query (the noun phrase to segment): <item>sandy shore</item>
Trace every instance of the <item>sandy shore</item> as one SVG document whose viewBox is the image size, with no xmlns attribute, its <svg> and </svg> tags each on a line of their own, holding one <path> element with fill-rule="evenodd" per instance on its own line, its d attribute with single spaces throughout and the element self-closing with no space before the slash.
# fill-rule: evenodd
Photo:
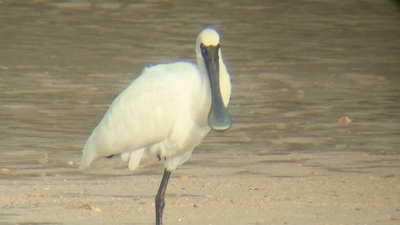
<svg viewBox="0 0 400 225">
<path fill-rule="evenodd" d="M 400 181 L 395 167 L 379 168 L 364 168 L 354 172 L 313 168 L 294 161 L 290 163 L 265 165 L 265 170 L 268 170 L 276 176 L 239 171 L 235 168 L 222 170 L 196 165 L 183 166 L 172 174 L 166 197 L 165 224 L 310 224 L 397 224 L 400 220 Z M 162 175 L 144 175 L 140 174 L 119 176 L 107 175 L 92 175 L 76 173 L 20 179 L 4 176 L 0 183 L 0 224 L 154 224 L 154 197 Z M 399 160 L 390 156 L 365 156 L 355 154 L 344 157 L 359 157 L 358 160 L 371 161 Z M 325 157 L 306 155 L 296 157 L 310 157 L 323 159 Z M 285 156 L 289 161 L 294 157 Z M 261 171 L 257 167 L 255 171 Z"/>
</svg>

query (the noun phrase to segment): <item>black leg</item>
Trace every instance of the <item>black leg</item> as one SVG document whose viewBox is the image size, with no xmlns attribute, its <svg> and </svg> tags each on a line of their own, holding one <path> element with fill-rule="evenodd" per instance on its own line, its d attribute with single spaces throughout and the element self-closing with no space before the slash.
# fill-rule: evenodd
<svg viewBox="0 0 400 225">
<path fill-rule="evenodd" d="M 166 188 L 168 184 L 168 181 L 170 177 L 171 171 L 165 170 L 162 178 L 160 186 L 155 199 L 156 220 L 156 225 L 162 225 L 163 211 L 165 205 L 165 201 L 164 199 Z"/>
</svg>

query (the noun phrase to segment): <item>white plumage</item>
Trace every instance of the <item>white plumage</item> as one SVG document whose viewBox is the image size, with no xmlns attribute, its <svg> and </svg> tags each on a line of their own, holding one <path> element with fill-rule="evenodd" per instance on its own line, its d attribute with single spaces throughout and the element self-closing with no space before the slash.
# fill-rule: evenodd
<svg viewBox="0 0 400 225">
<path fill-rule="evenodd" d="M 205 29 L 199 35 L 196 42 L 196 51 L 197 65 L 189 62 L 177 62 L 146 67 L 140 76 L 133 81 L 125 90 L 120 93 L 112 103 L 103 118 L 91 134 L 84 147 L 80 168 L 84 169 L 97 159 L 120 154 L 121 161 L 129 161 L 129 170 L 136 170 L 143 156 L 154 156 L 165 160 L 165 169 L 161 183 L 155 199 L 156 225 L 161 225 L 165 202 L 164 197 L 171 171 L 175 169 L 189 158 L 193 150 L 208 133 L 212 129 L 219 131 L 227 130 L 231 125 L 231 118 L 226 109 L 229 102 L 231 91 L 230 77 L 222 59 L 218 33 L 212 29 Z"/>
<path fill-rule="evenodd" d="M 195 146 L 207 135 L 211 128 L 208 123 L 208 116 L 210 111 L 212 95 L 210 87 L 210 81 L 200 47 L 201 42 L 206 46 L 219 44 L 219 35 L 212 29 L 206 29 L 197 37 L 196 52 L 198 65 L 190 62 L 178 62 L 147 67 L 143 70 L 142 74 L 138 77 L 123 91 L 114 100 L 103 118 L 89 137 L 84 147 L 80 168 L 85 169 L 96 159 L 112 155 L 121 154 L 122 161 L 129 161 L 129 170 L 135 170 L 138 166 L 142 157 L 152 155 L 165 159 L 165 168 L 170 171 L 175 169 L 189 158 Z M 222 59 L 219 48 L 219 69 L 220 75 L 219 79 L 222 99 L 225 107 L 228 105 L 231 92 L 230 78 Z"/>
</svg>

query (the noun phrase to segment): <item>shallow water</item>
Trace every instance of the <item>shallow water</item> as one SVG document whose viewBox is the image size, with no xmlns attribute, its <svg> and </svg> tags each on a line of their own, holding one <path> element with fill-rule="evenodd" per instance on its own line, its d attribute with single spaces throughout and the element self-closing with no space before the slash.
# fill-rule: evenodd
<svg viewBox="0 0 400 225">
<path fill-rule="evenodd" d="M 234 87 L 229 109 L 235 123 L 229 131 L 222 133 L 213 132 L 200 144 L 192 157 L 183 167 L 219 168 L 215 173 L 226 170 L 236 173 L 264 173 L 274 176 L 280 176 L 267 169 L 278 163 L 299 164 L 325 171 L 362 171 L 366 168 L 400 168 L 400 12 L 388 1 L 322 1 L 231 1 L 205 2 L 145 1 L 134 3 L 113 1 L 98 3 L 67 1 L 63 2 L 39 0 L 22 3 L 0 1 L 0 124 L 0 168 L 2 177 L 29 176 L 76 175 L 82 145 L 115 96 L 137 76 L 145 65 L 182 59 L 194 60 L 194 42 L 199 31 L 205 26 L 211 25 L 219 29 L 222 34 L 223 55 L 230 71 Z M 158 164 L 144 168 L 140 173 L 161 173 L 162 166 Z M 350 118 L 352 123 L 338 123 L 342 116 Z M 361 159 L 349 160 L 358 155 Z M 371 160 L 368 156 L 378 156 Z"/>
</svg>

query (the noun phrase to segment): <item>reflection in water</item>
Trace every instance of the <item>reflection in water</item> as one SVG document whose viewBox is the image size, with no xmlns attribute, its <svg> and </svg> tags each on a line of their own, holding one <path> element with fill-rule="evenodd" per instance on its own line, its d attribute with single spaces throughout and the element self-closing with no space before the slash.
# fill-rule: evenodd
<svg viewBox="0 0 400 225">
<path fill-rule="evenodd" d="M 39 175 L 75 172 L 84 142 L 115 96 L 139 74 L 145 65 L 182 59 L 194 60 L 193 43 L 198 32 L 206 25 L 212 25 L 220 29 L 223 36 L 225 58 L 231 71 L 234 87 L 232 99 L 229 109 L 234 119 L 234 126 L 226 133 L 211 133 L 185 165 L 201 164 L 213 167 L 235 168 L 236 172 L 264 173 L 265 164 L 294 162 L 334 170 L 350 171 L 370 166 L 399 166 L 398 160 L 373 162 L 346 163 L 346 155 L 356 151 L 369 155 L 399 155 L 400 143 L 400 106 L 399 102 L 400 44 L 399 35 L 400 15 L 389 1 L 350 2 L 298 1 L 223 1 L 203 3 L 199 2 L 147 1 L 140 3 L 109 3 L 33 1 L 29 3 L 1 1 L 0 6 L 0 97 L 1 135 L 0 168 L 2 174 Z M 143 168 L 144 172 L 160 170 L 160 164 Z M 344 115 L 353 121 L 345 125 L 337 121 Z M 302 153 L 316 153 L 320 158 L 303 158 Z M 340 161 L 332 168 L 330 161 L 333 156 Z"/>
</svg>

